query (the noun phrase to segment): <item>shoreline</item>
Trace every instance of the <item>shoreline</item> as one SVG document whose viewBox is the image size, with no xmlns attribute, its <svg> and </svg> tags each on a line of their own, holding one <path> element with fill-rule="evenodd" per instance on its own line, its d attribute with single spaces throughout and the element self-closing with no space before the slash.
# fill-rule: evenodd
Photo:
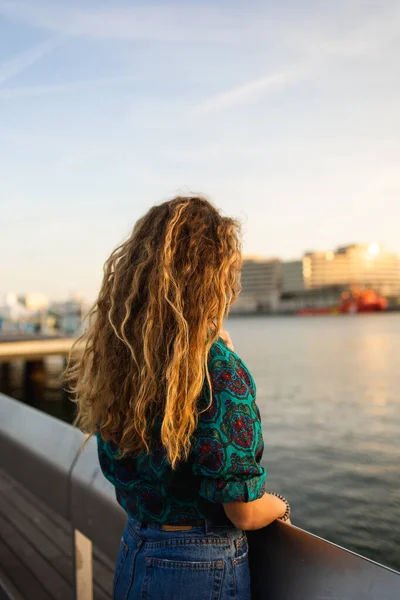
<svg viewBox="0 0 400 600">
<path fill-rule="evenodd" d="M 324 314 L 314 314 L 300 315 L 293 311 L 283 312 L 276 311 L 276 312 L 267 311 L 237 312 L 230 312 L 228 318 L 246 318 L 269 317 L 274 318 L 283 317 L 306 318 L 323 318 L 330 317 L 328 318 L 347 317 L 355 317 L 377 315 L 383 316 L 384 315 L 400 314 L 400 307 L 383 311 L 377 311 L 353 313 L 343 313 L 335 312 Z"/>
</svg>

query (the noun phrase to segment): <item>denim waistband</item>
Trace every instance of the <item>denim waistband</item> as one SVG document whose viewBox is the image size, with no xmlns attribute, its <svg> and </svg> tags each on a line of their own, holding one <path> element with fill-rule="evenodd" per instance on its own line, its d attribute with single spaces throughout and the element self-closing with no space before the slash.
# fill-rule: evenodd
<svg viewBox="0 0 400 600">
<path fill-rule="evenodd" d="M 207 518 L 199 521 L 192 525 L 192 529 L 202 529 L 206 535 L 211 535 L 217 532 L 227 532 L 238 533 L 239 531 L 234 525 L 229 523 L 223 524 L 216 523 L 212 520 Z M 162 530 L 164 523 L 149 522 L 145 521 L 139 521 L 129 516 L 128 521 L 129 527 L 136 532 L 148 528 L 154 530 Z M 184 526 L 190 526 L 189 522 Z"/>
</svg>

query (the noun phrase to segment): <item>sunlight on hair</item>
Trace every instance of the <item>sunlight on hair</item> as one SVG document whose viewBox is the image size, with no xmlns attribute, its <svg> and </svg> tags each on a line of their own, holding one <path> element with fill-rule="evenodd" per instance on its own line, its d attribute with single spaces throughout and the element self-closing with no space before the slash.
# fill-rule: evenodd
<svg viewBox="0 0 400 600">
<path fill-rule="evenodd" d="M 89 436 L 99 432 L 105 441 L 111 441 L 121 448 L 121 456 L 149 451 L 154 427 L 161 424 L 161 440 L 173 469 L 180 461 L 188 458 L 198 415 L 198 401 L 204 385 L 208 385 L 211 397 L 211 384 L 207 366 L 208 353 L 233 302 L 239 293 L 241 256 L 240 227 L 238 221 L 224 216 L 204 197 L 178 197 L 152 208 L 135 225 L 130 237 L 113 252 L 105 264 L 103 281 L 97 300 L 90 313 L 87 330 L 77 343 L 85 348 L 71 360 L 64 377 L 77 404 L 76 424 Z"/>
</svg>

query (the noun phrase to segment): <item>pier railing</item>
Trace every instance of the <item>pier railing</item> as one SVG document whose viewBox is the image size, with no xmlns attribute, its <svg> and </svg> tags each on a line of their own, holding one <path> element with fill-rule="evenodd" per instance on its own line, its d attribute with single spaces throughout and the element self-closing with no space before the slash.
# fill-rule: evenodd
<svg viewBox="0 0 400 600">
<path fill-rule="evenodd" d="M 96 545 L 110 560 L 115 561 L 126 516 L 115 500 L 114 489 L 101 473 L 97 460 L 95 439 L 90 440 L 83 451 L 80 450 L 83 439 L 82 434 L 67 424 L 24 404 L 0 394 L 0 466 L 51 509 L 71 524 L 71 540 L 74 556 L 74 588 L 76 600 L 93 600 L 92 544 Z M 350 600 L 370 600 L 374 599 L 396 600 L 400 599 L 400 575 L 393 571 L 292 526 L 276 523 L 269 527 L 250 534 L 252 544 L 251 566 L 254 598 L 279 600 L 284 599 L 311 600 L 323 598 L 334 598 Z"/>
</svg>

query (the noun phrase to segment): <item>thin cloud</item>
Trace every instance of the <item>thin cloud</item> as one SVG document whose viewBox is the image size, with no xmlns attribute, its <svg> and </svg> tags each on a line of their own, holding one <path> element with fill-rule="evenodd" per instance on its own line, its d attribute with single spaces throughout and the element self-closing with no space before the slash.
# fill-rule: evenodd
<svg viewBox="0 0 400 600">
<path fill-rule="evenodd" d="M 234 87 L 219 93 L 205 100 L 196 107 L 196 111 L 202 113 L 206 113 L 224 110 L 229 108 L 256 100 L 268 93 L 279 91 L 297 83 L 308 77 L 311 72 L 310 67 L 299 66 L 299 67 L 277 73 L 256 79 L 239 86 Z"/>
<path fill-rule="evenodd" d="M 358 60 L 375 56 L 399 39 L 400 10 L 394 5 L 391 10 L 386 10 L 382 15 L 361 19 L 344 33 L 329 31 L 329 24 L 325 22 L 325 32 L 323 27 L 316 28 L 316 22 L 310 29 L 288 26 L 286 32 L 293 49 L 301 50 L 303 63 L 288 70 L 284 69 L 274 74 L 259 78 L 221 92 L 206 99 L 195 107 L 195 113 L 208 113 L 215 112 L 255 101 L 267 94 L 279 91 L 308 79 L 330 61 L 339 60 Z"/>
<path fill-rule="evenodd" d="M 36 86 L 28 86 L 12 88 L 0 90 L 0 99 L 12 99 L 24 97 L 29 97 L 40 96 L 50 94 L 59 94 L 73 92 L 88 89 L 92 89 L 121 84 L 129 83 L 135 80 L 136 76 L 118 76 L 114 77 L 102 78 L 88 81 L 77 81 L 60 84 L 52 84 Z"/>
<path fill-rule="evenodd" d="M 60 40 L 51 39 L 42 42 L 22 52 L 11 59 L 0 63 L 0 86 L 13 77 L 14 77 L 34 64 L 39 61 L 45 56 L 51 52 L 61 43 Z"/>
<path fill-rule="evenodd" d="M 142 39 L 164 41 L 209 42 L 241 44 L 270 41 L 275 47 L 288 46 L 326 50 L 334 54 L 367 54 L 386 40 L 397 38 L 400 13 L 397 0 L 383 0 L 375 6 L 370 4 L 367 8 L 344 0 L 331 5 L 317 8 L 312 12 L 304 11 L 304 16 L 296 12 L 283 14 L 251 2 L 225 7 L 210 3 L 165 3 L 120 6 L 116 3 L 98 4 L 91 7 L 74 6 L 67 2 L 57 2 L 46 0 L 31 2 L 24 0 L 0 0 L 0 14 L 11 20 L 65 35 L 83 36 L 95 39 Z"/>
<path fill-rule="evenodd" d="M 301 28 L 293 29 L 290 34 L 291 41 L 296 46 L 301 47 L 309 53 L 339 58 L 360 59 L 380 55 L 399 40 L 400 18 L 400 11 L 399 4 L 383 8 L 374 14 L 360 14 L 358 18 L 345 28 L 332 19 L 333 23 L 330 26 L 328 14 L 325 17 L 325 21 L 321 27 L 316 24 L 309 30 Z"/>
<path fill-rule="evenodd" d="M 227 11 L 216 6 L 167 4 L 148 6 L 99 6 L 90 9 L 52 2 L 30 2 L 14 0 L 4 0 L 0 5 L 0 13 L 10 19 L 65 35 L 82 36 L 97 39 L 142 39 L 166 41 L 213 41 L 219 43 L 225 41 L 235 42 L 245 27 L 249 33 L 254 26 L 254 20 L 248 9 Z M 264 33 L 259 26 L 259 34 Z"/>
</svg>

